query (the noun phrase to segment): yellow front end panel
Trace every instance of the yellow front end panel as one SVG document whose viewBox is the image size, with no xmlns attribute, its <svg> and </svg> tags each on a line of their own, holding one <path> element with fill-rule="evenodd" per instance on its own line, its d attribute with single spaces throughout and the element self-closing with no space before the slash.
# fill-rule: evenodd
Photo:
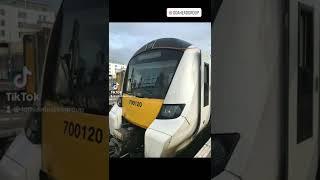
<svg viewBox="0 0 320 180">
<path fill-rule="evenodd" d="M 80 180 L 99 179 L 104 180 L 108 179 L 108 144 L 107 146 L 108 135 L 107 116 L 98 115 L 81 112 L 44 112 L 42 116 L 42 169 L 47 172 L 50 178 L 57 180 L 68 180 L 75 179 Z M 63 107 L 47 102 L 46 107 L 48 111 Z"/>
<path fill-rule="evenodd" d="M 123 117 L 126 119 L 131 123 L 143 128 L 147 129 L 150 125 L 156 118 L 162 106 L 164 100 L 160 99 L 144 98 L 140 98 L 127 95 L 124 94 L 123 98 L 122 99 L 123 113 Z"/>
</svg>

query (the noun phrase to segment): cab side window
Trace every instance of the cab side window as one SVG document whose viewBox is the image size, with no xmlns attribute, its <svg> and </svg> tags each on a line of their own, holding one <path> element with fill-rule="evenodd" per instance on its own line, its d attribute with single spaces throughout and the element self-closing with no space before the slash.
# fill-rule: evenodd
<svg viewBox="0 0 320 180">
<path fill-rule="evenodd" d="M 313 133 L 313 80 L 314 64 L 314 59 L 313 55 L 314 49 L 314 39 L 313 30 L 314 26 L 313 9 L 302 4 L 299 4 L 298 29 L 298 76 L 297 109 L 297 144 L 311 137 Z"/>
<path fill-rule="evenodd" d="M 209 104 L 209 64 L 205 63 L 204 64 L 204 106 L 210 105 Z"/>
</svg>

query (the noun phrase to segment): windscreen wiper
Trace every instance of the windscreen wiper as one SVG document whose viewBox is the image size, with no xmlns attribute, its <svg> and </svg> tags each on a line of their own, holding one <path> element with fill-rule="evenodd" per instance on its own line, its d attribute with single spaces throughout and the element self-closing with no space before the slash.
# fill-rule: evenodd
<svg viewBox="0 0 320 180">
<path fill-rule="evenodd" d="M 79 67 L 78 68 L 79 58 L 79 35 L 80 25 L 77 19 L 75 19 L 73 25 L 72 38 L 69 47 L 69 51 L 71 55 L 70 66 L 70 72 L 72 80 L 73 81 L 74 81 L 77 75 L 76 76 L 76 71 L 77 71 Z M 72 83 L 76 83 L 78 82 L 74 82 Z"/>
<path fill-rule="evenodd" d="M 141 98 L 146 98 L 142 95 L 136 95 L 136 97 Z"/>
</svg>

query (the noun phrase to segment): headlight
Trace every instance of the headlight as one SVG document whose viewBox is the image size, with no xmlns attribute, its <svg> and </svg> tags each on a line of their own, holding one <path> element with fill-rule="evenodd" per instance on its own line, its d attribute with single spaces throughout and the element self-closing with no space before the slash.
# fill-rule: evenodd
<svg viewBox="0 0 320 180">
<path fill-rule="evenodd" d="M 117 105 L 120 107 L 122 107 L 122 97 L 119 97 L 117 100 Z"/>
<path fill-rule="evenodd" d="M 176 118 L 180 116 L 184 108 L 185 104 L 177 104 L 173 105 L 169 104 L 164 104 L 161 109 L 159 115 L 158 113 L 157 119 L 172 119 Z"/>
<path fill-rule="evenodd" d="M 25 129 L 25 133 L 27 138 L 34 144 L 41 144 L 41 113 L 32 113 L 29 117 L 27 121 L 27 125 Z"/>
</svg>

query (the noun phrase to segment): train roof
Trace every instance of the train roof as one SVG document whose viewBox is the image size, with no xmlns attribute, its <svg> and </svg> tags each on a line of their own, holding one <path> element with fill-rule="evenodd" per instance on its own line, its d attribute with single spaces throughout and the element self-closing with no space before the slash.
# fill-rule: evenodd
<svg viewBox="0 0 320 180">
<path fill-rule="evenodd" d="M 153 49 L 166 48 L 183 49 L 185 49 L 192 45 L 190 43 L 183 40 L 182 40 L 175 38 L 160 38 L 162 39 L 157 39 L 150 42 L 140 48 L 133 56 L 133 57 L 145 51 L 148 51 Z"/>
</svg>

